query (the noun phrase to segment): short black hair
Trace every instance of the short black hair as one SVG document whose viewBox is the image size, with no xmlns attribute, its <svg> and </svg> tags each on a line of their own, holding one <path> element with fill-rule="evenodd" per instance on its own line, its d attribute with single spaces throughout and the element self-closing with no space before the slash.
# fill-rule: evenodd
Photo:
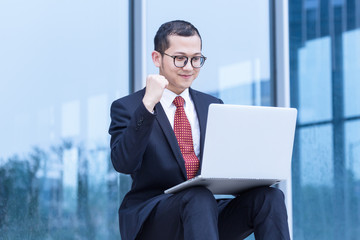
<svg viewBox="0 0 360 240">
<path fill-rule="evenodd" d="M 174 35 L 188 37 L 196 35 L 198 35 L 200 39 L 202 46 L 202 40 L 200 35 L 199 32 L 195 26 L 190 23 L 186 21 L 180 20 L 176 20 L 168 22 L 167 22 L 161 25 L 156 34 L 154 40 L 154 50 L 159 52 L 162 54 L 170 47 L 169 45 L 168 36 Z"/>
</svg>

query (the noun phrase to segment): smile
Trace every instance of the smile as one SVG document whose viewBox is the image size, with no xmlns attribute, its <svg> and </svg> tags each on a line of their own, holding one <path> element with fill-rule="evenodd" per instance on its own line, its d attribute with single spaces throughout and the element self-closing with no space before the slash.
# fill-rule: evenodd
<svg viewBox="0 0 360 240">
<path fill-rule="evenodd" d="M 190 74 L 191 75 L 187 74 L 178 74 L 183 78 L 189 78 L 193 76 Z"/>
</svg>

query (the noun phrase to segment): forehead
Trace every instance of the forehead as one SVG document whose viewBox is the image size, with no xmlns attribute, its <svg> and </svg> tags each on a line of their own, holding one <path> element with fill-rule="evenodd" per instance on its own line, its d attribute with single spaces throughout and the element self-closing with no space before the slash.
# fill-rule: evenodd
<svg viewBox="0 0 360 240">
<path fill-rule="evenodd" d="M 187 37 L 175 35 L 172 35 L 168 36 L 169 46 L 170 47 L 166 50 L 173 52 L 171 53 L 181 53 L 192 54 L 201 53 L 201 41 L 199 36 L 197 35 Z"/>
</svg>

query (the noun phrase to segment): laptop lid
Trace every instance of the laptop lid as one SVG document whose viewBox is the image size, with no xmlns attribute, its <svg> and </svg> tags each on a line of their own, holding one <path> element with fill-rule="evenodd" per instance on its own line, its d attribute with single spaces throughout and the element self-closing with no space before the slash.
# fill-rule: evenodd
<svg viewBox="0 0 360 240">
<path fill-rule="evenodd" d="M 291 108 L 248 106 L 222 104 L 210 104 L 209 109 L 204 148 L 201 176 L 207 178 L 234 178 L 257 179 L 286 179 L 291 171 L 291 161 L 296 121 L 297 109 Z"/>
</svg>

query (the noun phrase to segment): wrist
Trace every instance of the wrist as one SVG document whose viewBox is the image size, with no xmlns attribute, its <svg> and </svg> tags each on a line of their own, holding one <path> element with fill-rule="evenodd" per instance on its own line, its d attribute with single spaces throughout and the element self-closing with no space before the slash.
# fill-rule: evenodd
<svg viewBox="0 0 360 240">
<path fill-rule="evenodd" d="M 145 107 L 150 113 L 154 113 L 154 111 L 155 103 L 154 105 L 151 101 L 147 101 L 145 98 L 145 96 L 142 101 Z"/>
</svg>

